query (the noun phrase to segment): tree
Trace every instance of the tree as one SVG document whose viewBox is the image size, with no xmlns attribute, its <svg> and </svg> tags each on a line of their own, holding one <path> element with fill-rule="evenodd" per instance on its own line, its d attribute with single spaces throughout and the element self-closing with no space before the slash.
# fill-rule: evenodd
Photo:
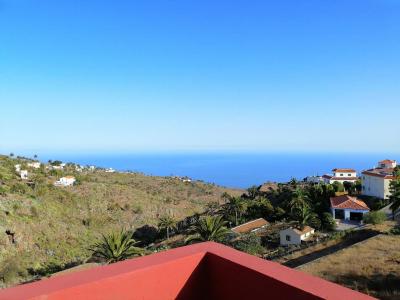
<svg viewBox="0 0 400 300">
<path fill-rule="evenodd" d="M 391 202 L 390 209 L 392 210 L 392 214 L 393 220 L 395 219 L 395 215 L 396 211 L 400 208 L 400 168 L 398 165 L 394 170 L 393 174 L 395 178 L 391 180 L 389 187 L 390 194 L 389 198 L 390 204 Z"/>
<path fill-rule="evenodd" d="M 230 197 L 230 198 L 226 204 L 224 205 L 225 211 L 226 216 L 234 216 L 234 220 L 236 227 L 239 223 L 239 219 L 246 210 L 246 204 L 242 198 L 238 197 Z"/>
<path fill-rule="evenodd" d="M 294 220 L 296 220 L 299 224 L 301 228 L 305 228 L 303 227 L 308 224 L 315 216 L 315 215 L 311 210 L 309 206 L 305 203 L 301 206 L 298 206 L 294 208 L 291 212 L 292 212 L 292 216 Z"/>
<path fill-rule="evenodd" d="M 256 199 L 247 201 L 247 203 L 246 218 L 250 219 L 265 218 L 271 218 L 272 215 L 274 211 L 274 209 L 271 203 L 267 198 L 263 197 L 257 197 Z"/>
<path fill-rule="evenodd" d="M 107 263 L 111 263 L 124 260 L 130 257 L 139 255 L 143 255 L 144 251 L 140 248 L 134 246 L 137 242 L 132 238 L 133 233 L 127 231 L 121 230 L 120 232 L 114 233 L 107 236 L 103 235 L 100 241 L 88 250 L 91 250 L 94 257 L 99 257 L 106 260 Z"/>
<path fill-rule="evenodd" d="M 337 181 L 336 181 L 331 185 L 333 185 L 335 192 L 344 192 L 344 188 L 343 184 Z"/>
<path fill-rule="evenodd" d="M 353 183 L 348 181 L 344 181 L 343 184 L 345 191 L 346 191 L 351 195 L 353 195 L 355 193 L 356 189 L 355 183 L 354 185 Z"/>
<path fill-rule="evenodd" d="M 299 188 L 298 187 L 294 193 L 294 196 L 289 203 L 290 210 L 292 211 L 300 208 L 300 209 L 304 207 L 304 206 L 308 206 L 309 198 L 307 194 L 301 189 Z"/>
<path fill-rule="evenodd" d="M 258 196 L 259 192 L 259 190 L 257 186 L 251 186 L 251 187 L 247 189 L 247 194 L 250 199 L 254 199 Z"/>
<path fill-rule="evenodd" d="M 11 152 L 9 155 L 10 157 L 14 157 L 14 153 Z"/>
<path fill-rule="evenodd" d="M 198 221 L 198 223 L 191 229 L 196 233 L 188 237 L 185 242 L 187 243 L 207 241 L 212 241 L 219 242 L 224 240 L 228 234 L 229 230 L 226 226 L 227 222 L 222 219 L 222 216 L 206 216 Z"/>
<path fill-rule="evenodd" d="M 168 215 L 167 216 L 161 217 L 159 223 L 158 222 L 158 227 L 161 229 L 165 229 L 166 231 L 166 236 L 168 240 L 170 236 L 170 230 L 173 230 L 176 226 L 176 221 L 172 216 Z"/>
</svg>

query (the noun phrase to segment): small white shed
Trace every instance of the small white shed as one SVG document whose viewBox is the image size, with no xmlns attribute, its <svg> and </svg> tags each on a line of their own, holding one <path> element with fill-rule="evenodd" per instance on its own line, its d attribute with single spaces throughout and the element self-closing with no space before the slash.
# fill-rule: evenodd
<svg viewBox="0 0 400 300">
<path fill-rule="evenodd" d="M 291 227 L 280 231 L 280 244 L 284 246 L 289 245 L 297 245 L 301 244 L 302 241 L 306 240 L 311 237 L 314 233 L 315 229 L 309 226 L 305 226 L 303 229 L 293 228 Z"/>
</svg>

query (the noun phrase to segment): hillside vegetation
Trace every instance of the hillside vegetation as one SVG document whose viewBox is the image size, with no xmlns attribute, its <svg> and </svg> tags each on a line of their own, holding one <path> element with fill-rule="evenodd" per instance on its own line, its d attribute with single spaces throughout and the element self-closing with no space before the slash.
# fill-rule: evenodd
<svg viewBox="0 0 400 300">
<path fill-rule="evenodd" d="M 122 228 L 129 229 L 136 229 L 144 225 L 156 226 L 161 216 L 171 215 L 178 220 L 194 214 L 203 212 L 208 202 L 221 202 L 221 195 L 226 192 L 232 195 L 240 195 L 243 191 L 224 188 L 214 185 L 201 182 L 183 182 L 180 178 L 147 176 L 136 173 L 108 173 L 103 170 L 92 170 L 86 169 L 77 173 L 75 164 L 67 164 L 62 171 L 51 169 L 42 164 L 40 169 L 27 168 L 28 159 L 0 156 L 0 286 L 7 286 L 31 279 L 38 275 L 45 275 L 62 269 L 67 266 L 78 264 L 86 261 L 90 256 L 89 247 L 102 235 Z M 74 175 L 77 180 L 76 185 L 69 187 L 56 187 L 53 183 L 64 175 Z M 28 169 L 28 180 L 21 179 L 15 168 L 15 164 L 21 164 L 21 169 Z"/>
</svg>

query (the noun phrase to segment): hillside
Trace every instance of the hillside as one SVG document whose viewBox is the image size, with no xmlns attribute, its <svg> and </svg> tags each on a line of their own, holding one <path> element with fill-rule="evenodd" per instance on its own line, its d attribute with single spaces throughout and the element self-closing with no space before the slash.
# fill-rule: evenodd
<svg viewBox="0 0 400 300">
<path fill-rule="evenodd" d="M 135 229 L 146 224 L 156 226 L 160 216 L 171 214 L 178 220 L 196 213 L 201 213 L 208 202 L 219 202 L 224 191 L 235 196 L 243 192 L 200 182 L 183 182 L 180 178 L 147 176 L 136 173 L 109 173 L 99 169 L 93 170 L 88 169 L 78 172 L 75 164 L 67 164 L 63 170 L 55 170 L 43 165 L 38 169 L 28 167 L 26 159 L 0 156 L 0 239 L 0 285 L 5 286 L 28 280 L 39 274 L 45 275 L 63 268 L 68 265 L 72 265 L 86 261 L 90 257 L 88 249 L 101 234 L 122 228 Z M 76 176 L 77 184 L 71 187 L 56 187 L 53 183 L 66 174 Z M 22 169 L 28 170 L 28 180 L 21 179 L 15 168 L 15 164 L 20 164 Z"/>
</svg>

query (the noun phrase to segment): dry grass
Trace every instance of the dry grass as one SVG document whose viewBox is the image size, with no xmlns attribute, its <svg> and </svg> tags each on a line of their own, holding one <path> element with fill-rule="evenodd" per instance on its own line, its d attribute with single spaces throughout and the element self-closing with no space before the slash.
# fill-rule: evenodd
<svg viewBox="0 0 400 300">
<path fill-rule="evenodd" d="M 90 256 L 89 248 L 101 235 L 124 228 L 134 230 L 144 225 L 156 226 L 161 215 L 171 214 L 177 221 L 193 214 L 203 212 L 208 202 L 221 202 L 221 195 L 225 192 L 237 196 L 241 194 L 242 190 L 231 189 L 201 182 L 185 183 L 178 179 L 170 177 L 146 176 L 142 174 L 108 173 L 101 171 L 81 173 L 66 171 L 59 176 L 72 174 L 79 179 L 80 184 L 65 188 L 52 186 L 57 177 L 41 170 L 32 171 L 32 177 L 38 176 L 42 181 L 37 180 L 38 188 L 30 186 L 15 174 L 14 165 L 17 161 L 0 156 L 0 188 L 4 189 L 0 196 L 0 288 L 29 280 L 34 276 L 56 272 L 70 265 L 85 262 Z M 17 184 L 25 189 L 16 192 L 11 188 Z"/>
<path fill-rule="evenodd" d="M 360 291 L 383 299 L 400 299 L 400 236 L 394 236 L 381 234 L 366 241 L 325 257 L 317 261 L 298 267 L 303 271 Z M 388 227 L 388 224 L 382 227 Z"/>
</svg>

